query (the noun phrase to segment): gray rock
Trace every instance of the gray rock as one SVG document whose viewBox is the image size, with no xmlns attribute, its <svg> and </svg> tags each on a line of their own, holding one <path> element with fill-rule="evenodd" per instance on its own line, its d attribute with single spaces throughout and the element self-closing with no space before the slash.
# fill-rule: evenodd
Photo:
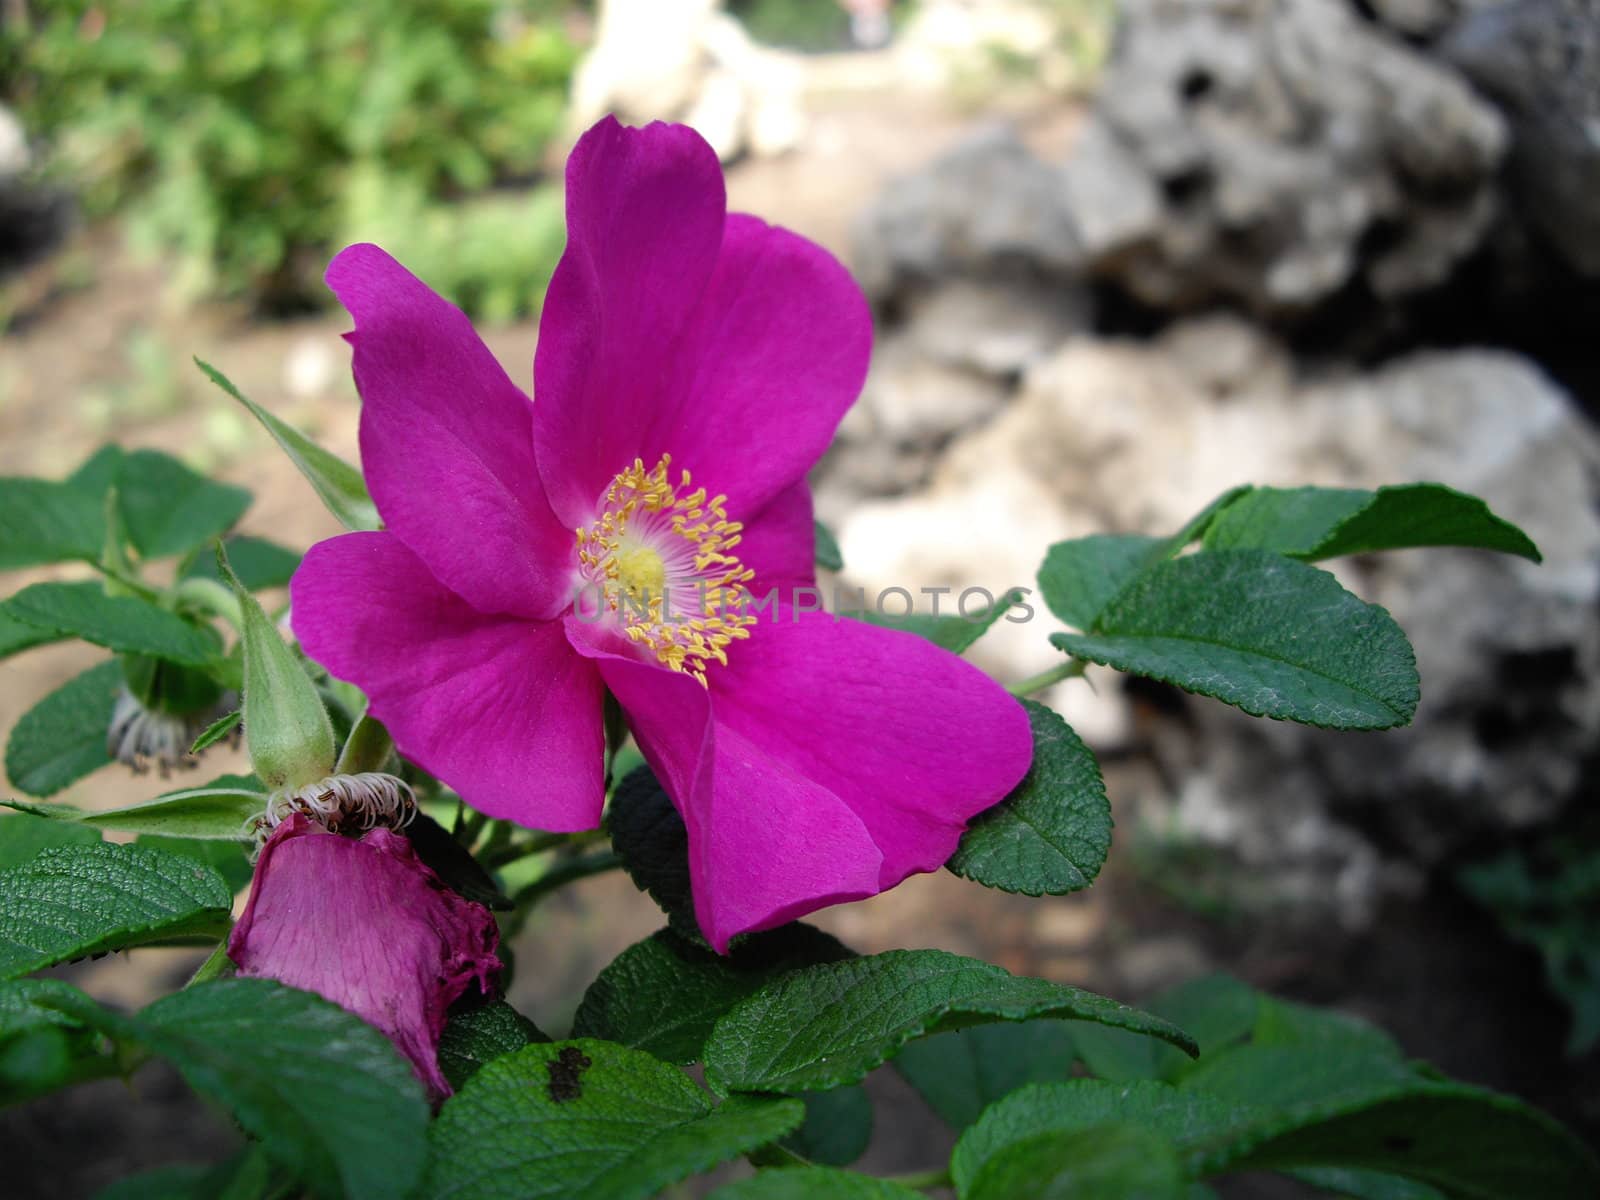
<svg viewBox="0 0 1600 1200">
<path fill-rule="evenodd" d="M 1517 0 L 1471 13 L 1444 38 L 1438 50 L 1507 111 L 1512 126 L 1513 148 L 1509 164 L 1510 183 L 1519 211 L 1526 211 L 1537 229 L 1575 271 L 1591 277 L 1600 276 L 1600 142 L 1600 0 Z"/>
<path fill-rule="evenodd" d="M 1113 138 L 1121 153 L 1120 176 L 1142 173 L 1148 181 L 1131 203 L 1141 213 L 1149 194 L 1159 197 L 1159 213 L 1138 222 L 1150 232 L 1135 244 L 1122 237 L 1093 256 L 1092 267 L 1154 306 L 1182 309 L 1228 299 L 1268 316 L 1292 315 L 1312 308 L 1359 279 L 1383 297 L 1398 297 L 1437 283 L 1481 241 L 1493 214 L 1492 183 L 1507 140 L 1501 116 L 1450 70 L 1357 15 L 1343 0 L 1286 0 L 1268 5 L 1243 5 L 1234 0 L 1132 0 L 1123 7 L 1116 45 L 1097 101 L 1096 130 L 1086 149 L 1097 161 L 1109 158 L 1101 143 Z M 1072 220 L 1079 229 L 1096 228 L 1109 197 L 1089 208 L 1077 200 Z"/>
<path fill-rule="evenodd" d="M 995 376 L 1014 376 L 1049 355 L 1068 335 L 1088 329 L 1092 310 L 1084 290 L 1070 285 L 1022 282 L 1006 283 L 958 278 L 929 290 L 916 290 L 905 297 L 901 324 L 907 341 L 916 352 L 936 362 Z"/>
<path fill-rule="evenodd" d="M 1008 396 L 1005 385 L 965 366 L 929 357 L 902 339 L 889 339 L 878 347 L 858 405 L 873 419 L 873 436 L 906 448 L 936 448 L 957 433 L 981 423 L 1000 409 Z"/>
<path fill-rule="evenodd" d="M 927 168 L 896 180 L 857 221 L 852 236 L 852 267 L 869 295 L 884 298 L 903 286 L 955 276 L 1076 278 L 1083 264 L 1083 252 L 1064 199 L 1059 170 L 1040 162 L 1007 125 L 981 128 Z"/>
</svg>

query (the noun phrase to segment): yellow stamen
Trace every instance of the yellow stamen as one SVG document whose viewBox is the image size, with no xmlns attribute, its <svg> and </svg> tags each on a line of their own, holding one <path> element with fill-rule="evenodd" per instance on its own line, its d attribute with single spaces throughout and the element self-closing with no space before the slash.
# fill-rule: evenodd
<svg viewBox="0 0 1600 1200">
<path fill-rule="evenodd" d="M 725 496 L 708 497 L 705 488 L 692 489 L 689 472 L 683 470 L 676 488 L 669 480 L 670 455 L 647 471 L 641 458 L 617 475 L 606 494 L 603 510 L 590 528 L 576 530 L 579 559 L 590 579 L 600 584 L 607 609 L 617 614 L 627 638 L 650 649 L 661 662 L 706 684 L 705 669 L 710 661 L 726 665 L 728 644 L 747 637 L 757 618 L 745 611 L 749 593 L 745 586 L 755 575 L 730 552 L 740 543 L 743 525 L 728 518 Z"/>
</svg>

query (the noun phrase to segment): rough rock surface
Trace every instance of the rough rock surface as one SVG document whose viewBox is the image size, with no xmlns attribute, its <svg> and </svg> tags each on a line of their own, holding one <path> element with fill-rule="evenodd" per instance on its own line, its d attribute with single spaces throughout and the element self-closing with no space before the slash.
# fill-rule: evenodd
<svg viewBox="0 0 1600 1200">
<path fill-rule="evenodd" d="M 1013 134 L 987 130 L 922 172 L 899 181 L 859 223 L 855 257 L 871 292 L 887 296 L 903 281 L 1028 268 L 1058 279 L 1085 273 L 1116 282 L 1144 303 L 1164 310 L 1191 310 L 1226 301 L 1272 319 L 1294 319 L 1356 287 L 1389 301 L 1434 287 L 1482 243 L 1497 211 L 1496 176 L 1508 140 L 1504 118 L 1450 67 L 1358 13 L 1347 0 L 1286 0 L 1260 5 L 1231 0 L 1128 0 L 1091 118 L 1064 165 L 1040 163 Z"/>
<path fill-rule="evenodd" d="M 1379 297 L 1396 297 L 1437 284 L 1481 239 L 1494 210 L 1493 179 L 1506 142 L 1503 119 L 1451 71 L 1360 16 L 1346 0 L 1288 0 L 1259 6 L 1226 0 L 1133 0 L 1123 8 L 1116 47 L 1098 98 L 1097 115 L 1108 133 L 1159 190 L 1163 204 L 1149 227 L 1096 254 L 1096 265 L 1149 303 L 1175 309 L 1227 298 L 1266 314 L 1300 311 L 1319 303 L 1354 281 L 1364 281 Z"/>
<path fill-rule="evenodd" d="M 1237 318 L 1211 317 L 1181 322 L 1151 344 L 1077 337 L 1028 372 L 1016 400 L 986 424 L 955 438 L 921 490 L 857 506 L 838 528 L 850 580 L 871 587 L 1030 585 L 1046 544 L 1090 532 L 1169 532 L 1218 493 L 1238 482 L 1356 486 L 1433 478 L 1481 495 L 1532 535 L 1547 557 L 1542 566 L 1461 549 L 1413 551 L 1333 564 L 1348 586 L 1391 610 L 1417 646 L 1425 697 L 1413 728 L 1378 735 L 1338 734 L 1249 719 L 1211 700 L 1191 700 L 1182 723 L 1145 721 L 1116 686 L 1063 685 L 1052 698 L 1084 735 L 1104 747 L 1148 743 L 1175 782 L 1170 792 L 1142 798 L 1180 838 L 1214 843 L 1250 866 L 1257 898 L 1356 926 L 1369 919 L 1386 890 L 1409 887 L 1422 868 L 1556 813 L 1580 792 L 1580 762 L 1600 744 L 1600 514 L 1600 445 L 1560 391 L 1527 360 L 1493 350 L 1413 354 L 1372 373 L 1301 379 L 1280 346 Z M 1046 666 L 1051 619 L 1041 606 L 1034 622 L 999 627 L 979 645 L 984 664 L 1018 678 Z"/>
<path fill-rule="evenodd" d="M 982 426 L 1004 409 L 1022 372 L 1047 358 L 1066 337 L 1089 327 L 1090 307 L 1080 289 L 1021 280 L 1006 282 L 955 277 L 941 284 L 907 291 L 892 330 L 879 336 L 861 399 L 848 413 L 833 446 L 816 476 L 823 486 L 818 498 L 820 516 L 837 521 L 863 499 L 903 493 L 923 485 L 944 450 L 956 436 Z"/>
<path fill-rule="evenodd" d="M 631 124 L 660 119 L 682 121 L 695 127 L 726 161 L 746 152 L 758 155 L 778 154 L 795 146 L 804 132 L 802 71 L 792 56 L 756 45 L 735 19 L 721 11 L 721 0 L 602 0 L 594 45 L 577 70 L 572 85 L 570 120 L 579 131 L 610 112 Z"/>
<path fill-rule="evenodd" d="M 1574 271 L 1600 278 L 1600 140 L 1600 0 L 1515 0 L 1472 12 L 1441 41 L 1440 53 L 1508 112 L 1513 138 L 1509 169 L 1511 191 L 1519 207 Z"/>
<path fill-rule="evenodd" d="M 951 277 L 1077 279 L 1085 264 L 1079 236 L 1065 204 L 1060 170 L 1039 161 L 1008 124 L 983 126 L 927 168 L 898 179 L 859 218 L 852 233 L 852 270 L 869 294 L 882 298 L 903 287 Z"/>
</svg>

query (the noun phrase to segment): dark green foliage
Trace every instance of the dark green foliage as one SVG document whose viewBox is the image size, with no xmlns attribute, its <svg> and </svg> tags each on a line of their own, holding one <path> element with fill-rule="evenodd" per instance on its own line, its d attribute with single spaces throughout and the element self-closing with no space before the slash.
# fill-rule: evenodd
<svg viewBox="0 0 1600 1200">
<path fill-rule="evenodd" d="M 672 1183 L 779 1138 L 801 1124 L 805 1108 L 799 1100 L 735 1097 L 716 1106 L 684 1073 L 644 1053 L 598 1041 L 580 1040 L 528 1047 L 485 1065 L 444 1107 L 432 1129 L 430 1168 L 420 1196 L 433 1200 L 567 1200 L 578 1195 L 599 1200 L 647 1200 Z"/>
<path fill-rule="evenodd" d="M 1089 887 L 1105 860 L 1111 844 L 1111 811 L 1097 763 L 1092 753 L 1057 713 L 1035 702 L 1024 700 L 1034 735 L 1034 758 L 1026 778 L 999 804 L 973 820 L 947 866 L 953 873 L 1001 890 L 1032 895 L 1060 895 Z"/>
</svg>

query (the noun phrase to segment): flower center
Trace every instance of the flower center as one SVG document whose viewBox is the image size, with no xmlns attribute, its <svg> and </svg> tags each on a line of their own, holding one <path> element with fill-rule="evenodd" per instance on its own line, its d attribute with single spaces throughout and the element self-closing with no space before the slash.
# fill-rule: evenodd
<svg viewBox="0 0 1600 1200">
<path fill-rule="evenodd" d="M 588 529 L 577 529 L 577 546 L 583 577 L 600 591 L 603 613 L 613 614 L 627 638 L 653 652 L 658 660 L 672 669 L 692 675 L 704 685 L 707 663 L 727 663 L 726 648 L 732 641 L 747 638 L 756 618 L 745 610 L 749 594 L 744 585 L 754 576 L 731 552 L 741 540 L 742 524 L 729 520 L 723 496 L 708 497 L 704 488 L 691 489 L 690 474 L 682 470 L 676 487 L 669 480 L 670 455 L 647 471 L 641 458 L 617 475 L 604 496 L 599 515 Z"/>
<path fill-rule="evenodd" d="M 663 592 L 667 581 L 666 567 L 659 553 L 648 546 L 638 545 L 617 555 L 617 584 L 631 597 L 637 598 L 647 594 L 660 596 Z"/>
</svg>

